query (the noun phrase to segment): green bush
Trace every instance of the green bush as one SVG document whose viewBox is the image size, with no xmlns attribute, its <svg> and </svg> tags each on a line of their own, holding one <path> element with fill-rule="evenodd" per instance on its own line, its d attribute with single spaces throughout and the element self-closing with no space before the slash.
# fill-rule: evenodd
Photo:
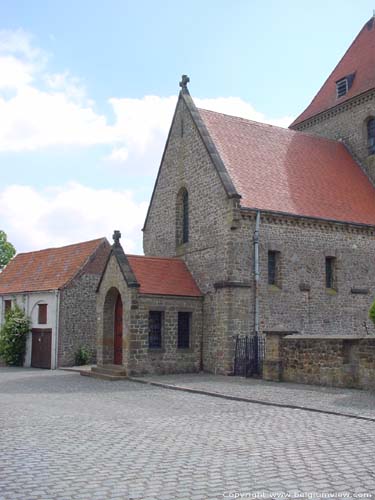
<svg viewBox="0 0 375 500">
<path fill-rule="evenodd" d="M 26 348 L 26 341 L 27 335 L 30 330 L 30 320 L 20 308 L 16 304 L 12 309 L 7 312 L 4 323 L 0 330 L 0 355 L 7 365 L 21 366 L 23 365 Z"/>
<path fill-rule="evenodd" d="M 374 323 L 375 326 L 375 300 L 371 307 L 369 312 L 369 316 L 370 320 Z"/>
<path fill-rule="evenodd" d="M 84 347 L 80 347 L 75 356 L 75 365 L 80 366 L 88 364 L 90 357 L 90 353 L 88 349 Z"/>
</svg>

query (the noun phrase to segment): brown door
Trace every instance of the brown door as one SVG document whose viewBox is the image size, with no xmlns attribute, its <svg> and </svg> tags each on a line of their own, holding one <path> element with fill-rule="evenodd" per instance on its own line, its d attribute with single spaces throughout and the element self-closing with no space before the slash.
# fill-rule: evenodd
<svg viewBox="0 0 375 500">
<path fill-rule="evenodd" d="M 114 364 L 122 365 L 122 333 L 123 329 L 122 320 L 123 310 L 122 301 L 119 293 L 116 303 L 115 307 L 114 324 Z"/>
<path fill-rule="evenodd" d="M 32 351 L 31 366 L 38 368 L 44 368 L 51 369 L 51 341 L 52 329 L 32 329 Z"/>
</svg>

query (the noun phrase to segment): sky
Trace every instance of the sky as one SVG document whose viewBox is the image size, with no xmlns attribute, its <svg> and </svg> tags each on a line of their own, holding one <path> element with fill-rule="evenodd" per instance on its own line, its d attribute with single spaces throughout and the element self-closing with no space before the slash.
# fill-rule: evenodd
<svg viewBox="0 0 375 500">
<path fill-rule="evenodd" d="M 121 231 L 123 248 L 129 253 L 142 253 L 142 227 L 177 99 L 181 74 L 188 74 L 190 78 L 189 90 L 197 106 L 285 127 L 307 106 L 367 20 L 373 15 L 373 2 L 362 0 L 299 1 L 291 0 L 191 0 L 184 2 L 165 0 L 32 0 L 0 0 L 0 229 L 5 231 L 18 253 L 63 245 L 106 236 L 110 241 L 114 228 Z"/>
</svg>

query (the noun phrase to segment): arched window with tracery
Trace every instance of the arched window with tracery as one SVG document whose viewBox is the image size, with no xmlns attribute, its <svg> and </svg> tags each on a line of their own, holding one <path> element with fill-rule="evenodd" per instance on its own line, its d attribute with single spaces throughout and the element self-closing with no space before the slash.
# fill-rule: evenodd
<svg viewBox="0 0 375 500">
<path fill-rule="evenodd" d="M 188 192 L 185 188 L 181 188 L 177 195 L 176 212 L 176 241 L 177 245 L 180 245 L 189 242 L 189 197 Z"/>
<path fill-rule="evenodd" d="M 375 118 L 370 118 L 367 122 L 367 133 L 368 149 L 369 155 L 375 154 Z"/>
</svg>

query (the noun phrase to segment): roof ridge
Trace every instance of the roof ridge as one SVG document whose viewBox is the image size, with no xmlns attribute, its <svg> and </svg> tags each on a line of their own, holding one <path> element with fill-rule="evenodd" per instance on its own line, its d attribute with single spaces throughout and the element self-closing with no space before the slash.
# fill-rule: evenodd
<svg viewBox="0 0 375 500">
<path fill-rule="evenodd" d="M 107 239 L 105 238 L 107 237 L 102 237 L 100 238 L 86 241 L 65 245 L 58 247 L 53 247 L 36 250 L 34 250 L 27 252 L 21 252 L 16 254 L 14 258 L 18 256 L 24 255 L 28 255 L 40 253 L 54 250 L 58 250 L 80 245 L 97 242 L 102 242 Z"/>
<path fill-rule="evenodd" d="M 212 113 L 226 117 L 237 120 L 240 120 L 246 123 L 252 124 L 261 128 L 268 128 L 280 130 L 284 132 L 289 133 L 307 136 L 314 139 L 321 140 L 325 142 L 332 142 L 338 144 L 343 144 L 343 142 L 339 140 L 336 140 L 329 138 L 318 136 L 310 132 L 291 129 L 287 127 L 283 127 L 276 125 L 249 119 L 237 116 L 210 110 L 202 108 L 198 108 L 198 111 L 203 111 L 207 112 Z"/>
<path fill-rule="evenodd" d="M 180 258 L 176 256 L 177 257 L 168 257 L 152 256 L 138 255 L 134 254 L 130 254 L 126 253 L 127 258 L 128 257 L 132 257 L 145 259 L 164 260 L 172 260 L 184 262 L 183 259 Z"/>
</svg>

